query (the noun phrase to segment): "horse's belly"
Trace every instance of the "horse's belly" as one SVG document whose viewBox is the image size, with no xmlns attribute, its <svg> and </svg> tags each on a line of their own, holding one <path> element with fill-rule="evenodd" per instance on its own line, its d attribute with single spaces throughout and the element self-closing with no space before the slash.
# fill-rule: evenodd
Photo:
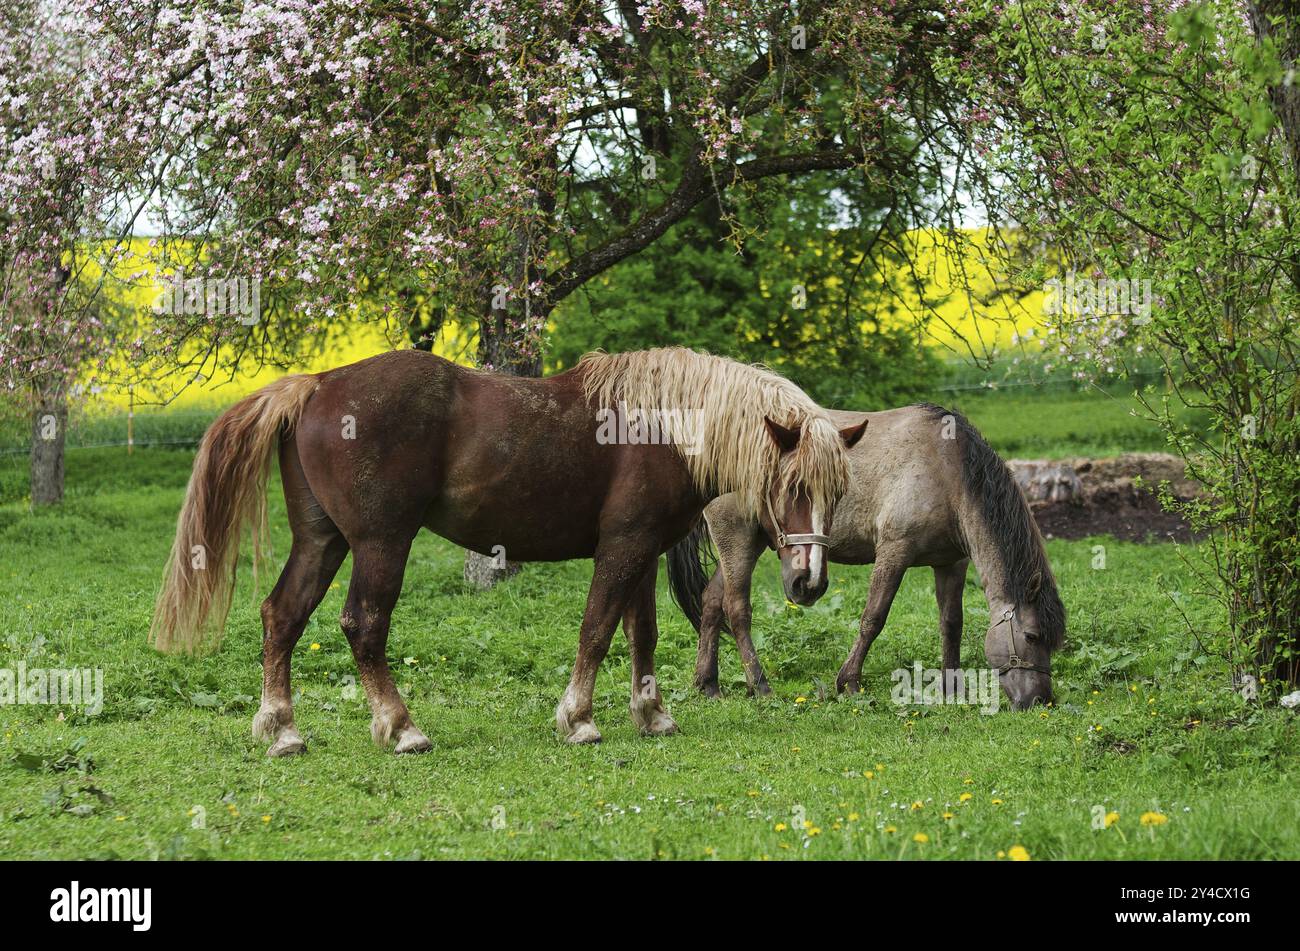
<svg viewBox="0 0 1300 951">
<path fill-rule="evenodd" d="M 543 465 L 529 466 L 514 463 L 500 467 L 485 478 L 483 468 L 459 473 L 454 465 L 442 491 L 430 506 L 423 521 L 424 526 L 459 545 L 489 555 L 501 555 L 511 561 L 545 561 L 592 557 L 598 537 L 601 493 L 592 489 L 590 480 L 570 472 L 566 478 L 552 478 Z"/>
<path fill-rule="evenodd" d="M 467 518 L 465 512 L 453 510 L 436 503 L 424 521 L 425 528 L 461 546 L 489 556 L 499 556 L 511 561 L 552 561 L 592 557 L 596 546 L 596 533 L 594 525 L 563 524 L 520 516 L 506 521 L 489 517 Z"/>
</svg>

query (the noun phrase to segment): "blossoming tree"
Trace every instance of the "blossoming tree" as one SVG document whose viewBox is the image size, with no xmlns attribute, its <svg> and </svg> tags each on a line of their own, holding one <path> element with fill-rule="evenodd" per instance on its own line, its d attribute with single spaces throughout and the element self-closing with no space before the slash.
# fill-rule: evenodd
<svg viewBox="0 0 1300 951">
<path fill-rule="evenodd" d="M 1198 631 L 1203 643 L 1219 646 L 1244 673 L 1281 682 L 1300 680 L 1300 549 L 1300 340 L 1300 84 L 1296 75 L 1300 22 L 1294 2 L 1215 0 L 1172 4 L 1026 1 L 1013 6 L 974 3 L 970 15 L 999 25 L 981 35 L 980 69 L 968 74 L 972 98 L 988 106 L 978 133 L 1027 232 L 1059 253 L 1087 290 L 1084 304 L 1057 308 L 1053 347 L 1083 374 L 1122 370 L 1135 355 L 1156 353 L 1166 364 L 1173 394 L 1140 393 L 1148 411 L 1207 490 L 1207 498 L 1180 506 L 1196 528 L 1209 532 L 1206 572 L 1227 611 L 1229 632 Z M 1172 409 L 1177 402 L 1203 409 L 1213 421 L 1209 430 L 1190 427 Z M 1153 287 L 1152 306 L 1133 307 L 1133 296 L 1111 293 L 1136 282 Z M 1027 282 L 1043 282 L 1049 262 L 1039 260 L 1023 273 Z"/>
<path fill-rule="evenodd" d="M 810 171 L 871 177 L 880 193 L 925 165 L 937 179 L 938 153 L 962 142 L 962 111 L 932 63 L 970 46 L 973 27 L 955 22 L 939 0 L 822 0 L 794 5 L 746 0 L 668 2 L 664 0 L 448 0 L 190 4 L 168 0 L 37 0 L 57 5 L 82 56 L 62 87 L 61 111 L 38 117 L 24 141 L 62 142 L 79 175 L 118 186 L 111 199 L 64 207 L 66 222 L 130 225 L 148 208 L 160 231 L 152 249 L 158 267 L 187 289 L 157 315 L 137 350 L 142 363 L 214 376 L 249 361 L 286 363 L 343 320 L 380 320 L 424 346 L 449 322 L 473 329 L 481 365 L 525 375 L 540 372 L 542 330 L 560 302 L 609 267 L 648 246 L 707 199 L 726 213 L 773 179 L 796 185 Z M 254 284 L 259 307 L 218 308 L 231 282 Z M 38 183 L 12 160 L 24 150 L 9 149 L 7 195 L 23 194 Z M 100 273 L 116 274 L 125 249 L 99 246 Z M 923 209 L 900 205 L 893 227 L 904 230 Z M 52 224 L 22 236 L 35 245 L 59 230 Z"/>
</svg>

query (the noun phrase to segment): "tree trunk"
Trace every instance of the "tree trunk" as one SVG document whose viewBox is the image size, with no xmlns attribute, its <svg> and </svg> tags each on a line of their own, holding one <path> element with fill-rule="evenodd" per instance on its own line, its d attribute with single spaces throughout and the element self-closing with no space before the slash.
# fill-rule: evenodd
<svg viewBox="0 0 1300 951">
<path fill-rule="evenodd" d="M 1300 0 L 1256 0 L 1248 5 L 1251 24 L 1258 40 L 1270 38 L 1278 45 L 1284 77 L 1281 83 L 1270 89 L 1270 95 L 1288 145 L 1293 174 L 1300 180 L 1300 76 L 1296 73 L 1300 62 Z M 1280 19 L 1280 27 L 1273 26 L 1272 19 Z"/>
<path fill-rule="evenodd" d="M 487 289 L 487 299 L 479 324 L 478 362 L 481 367 L 514 376 L 540 377 L 542 368 L 540 334 L 545 318 L 538 303 L 530 298 L 528 289 L 531 267 L 529 237 L 520 233 L 510 256 L 510 272 L 501 281 Z M 519 572 L 521 565 L 507 560 L 509 553 L 502 548 L 489 556 L 467 550 L 463 572 L 464 582 L 479 590 L 487 590 Z"/>
<path fill-rule="evenodd" d="M 33 420 L 30 471 L 31 504 L 35 506 L 50 505 L 61 502 L 64 494 L 64 451 L 68 409 L 66 385 L 62 380 L 48 385 L 37 387 Z"/>
<path fill-rule="evenodd" d="M 463 572 L 464 581 L 477 590 L 489 590 L 501 582 L 519 573 L 521 567 L 518 563 L 506 561 L 495 556 L 483 555 L 471 550 L 466 550 Z"/>
</svg>

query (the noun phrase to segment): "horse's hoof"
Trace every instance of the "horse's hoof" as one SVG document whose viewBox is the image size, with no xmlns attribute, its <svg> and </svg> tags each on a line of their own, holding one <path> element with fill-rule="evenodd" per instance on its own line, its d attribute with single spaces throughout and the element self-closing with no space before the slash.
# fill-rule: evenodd
<svg viewBox="0 0 1300 951">
<path fill-rule="evenodd" d="M 860 688 L 859 681 L 855 679 L 843 679 L 837 678 L 836 685 L 838 693 L 842 694 L 855 695 L 860 692 Z"/>
<path fill-rule="evenodd" d="M 644 736 L 667 736 L 679 732 L 679 727 L 667 713 L 662 711 L 656 711 L 648 723 L 643 726 L 641 731 Z"/>
<path fill-rule="evenodd" d="M 764 697 L 772 695 L 772 689 L 765 679 L 760 681 L 753 687 L 749 689 L 750 696 L 759 696 Z"/>
<path fill-rule="evenodd" d="M 601 742 L 602 738 L 600 733 L 592 722 L 575 724 L 565 739 L 567 743 L 576 745 L 581 744 L 593 744 Z"/>
<path fill-rule="evenodd" d="M 254 717 L 252 723 L 252 734 L 254 739 L 263 742 L 273 742 L 286 726 L 292 729 L 292 714 L 282 717 L 279 710 L 272 708 L 261 708 Z"/>
<path fill-rule="evenodd" d="M 400 733 L 394 750 L 395 754 L 412 754 L 428 752 L 432 749 L 433 744 L 420 730 L 414 727 L 410 727 Z"/>
<path fill-rule="evenodd" d="M 696 684 L 697 689 L 703 696 L 714 699 L 718 699 L 722 697 L 722 693 L 718 682 L 716 680 L 708 682 Z"/>
<path fill-rule="evenodd" d="M 301 754 L 306 752 L 306 744 L 298 734 L 291 730 L 284 730 L 267 751 L 267 755 L 271 757 L 281 757 Z"/>
</svg>

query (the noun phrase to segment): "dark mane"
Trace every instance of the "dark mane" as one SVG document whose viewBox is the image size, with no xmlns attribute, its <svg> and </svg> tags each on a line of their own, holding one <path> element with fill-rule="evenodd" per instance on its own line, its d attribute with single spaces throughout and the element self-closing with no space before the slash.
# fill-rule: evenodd
<svg viewBox="0 0 1300 951">
<path fill-rule="evenodd" d="M 978 504 L 995 538 L 1009 594 L 1015 601 L 1032 604 L 1036 609 L 1042 640 L 1050 650 L 1060 649 L 1064 639 L 1066 616 L 1036 523 L 1020 489 L 1006 464 L 963 415 L 932 404 L 917 404 L 934 419 L 950 416 L 954 418 L 962 451 L 962 472 L 965 489 Z"/>
</svg>

